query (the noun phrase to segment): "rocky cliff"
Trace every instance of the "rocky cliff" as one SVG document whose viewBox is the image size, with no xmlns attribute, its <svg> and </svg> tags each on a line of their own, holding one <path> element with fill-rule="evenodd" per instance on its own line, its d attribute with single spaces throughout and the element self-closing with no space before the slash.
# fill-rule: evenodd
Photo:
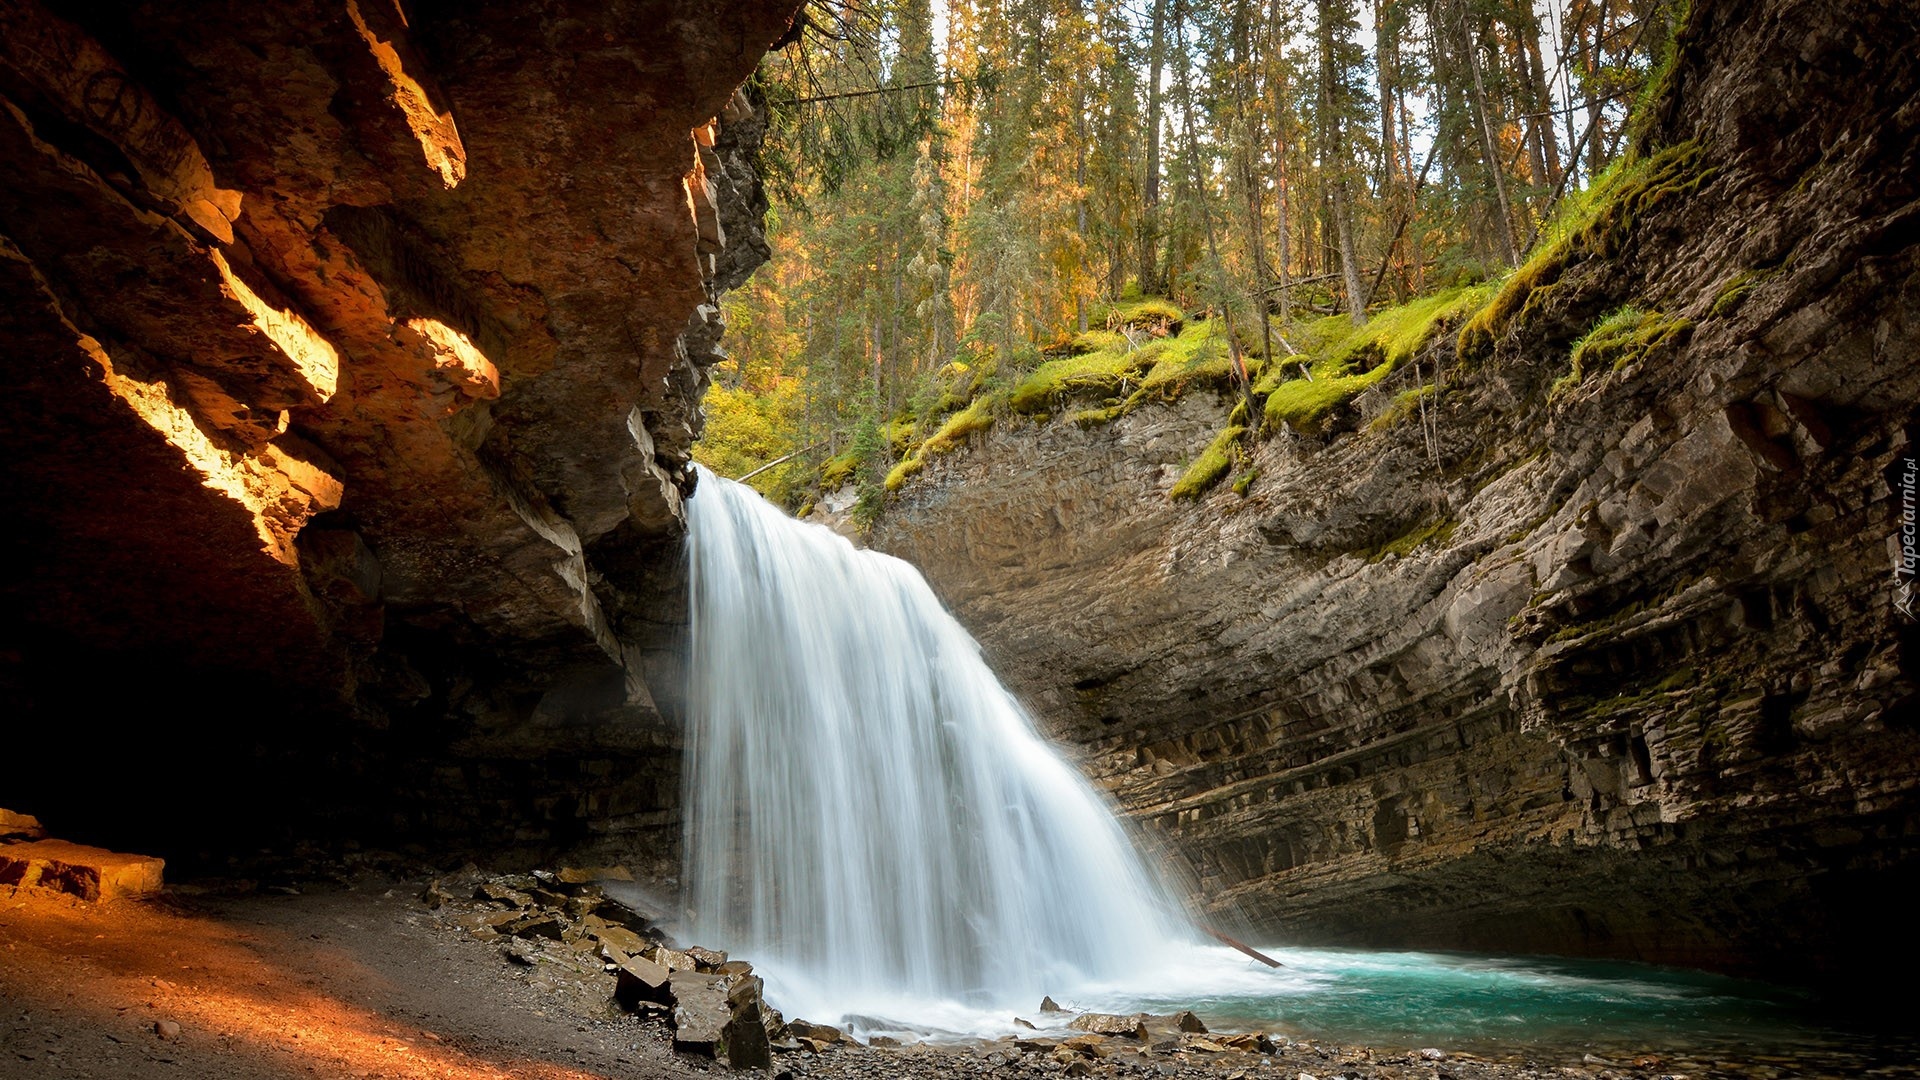
<svg viewBox="0 0 1920 1080">
<path fill-rule="evenodd" d="M 8 0 L 0 5 L 0 448 L 0 500 L 8 507 L 0 675 L 10 726 L 6 795 L 67 833 L 168 849 L 328 814 L 399 836 L 558 843 L 665 822 L 677 789 L 673 731 L 659 720 L 656 623 L 673 621 L 672 570 L 707 368 L 720 357 L 717 298 L 764 259 L 762 190 L 752 168 L 762 119 L 739 87 L 794 18 L 796 0 L 709 5 L 676 0 L 555 0 L 487 5 L 400 0 L 190 4 Z"/>
<path fill-rule="evenodd" d="M 1570 248 L 1517 274 L 1488 313 L 1304 435 L 1285 431 L 1252 450 L 1257 477 L 1242 495 L 1222 486 L 1196 504 L 1168 499 L 1171 484 L 1224 424 L 1228 402 L 1185 400 L 1093 428 L 1009 420 L 907 483 L 875 528 L 874 543 L 921 566 L 1014 686 L 1146 833 L 1186 868 L 1198 903 L 1291 940 L 1572 952 L 1806 974 L 1911 957 L 1916 937 L 1906 908 L 1920 879 L 1920 732 L 1915 731 L 1916 634 L 1899 540 L 1912 534 L 1920 346 L 1920 92 L 1914 8 L 1889 2 L 1694 3 L 1659 103 L 1640 134 L 1649 178 L 1612 202 Z M 1647 332 L 1571 361 L 1575 341 L 1627 305 Z M 1384 415 L 1392 396 L 1439 372 L 1430 425 Z"/>
</svg>

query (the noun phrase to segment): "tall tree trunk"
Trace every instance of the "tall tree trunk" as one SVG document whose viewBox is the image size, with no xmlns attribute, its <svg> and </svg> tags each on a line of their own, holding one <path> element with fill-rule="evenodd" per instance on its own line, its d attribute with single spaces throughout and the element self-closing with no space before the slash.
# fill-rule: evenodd
<svg viewBox="0 0 1920 1080">
<path fill-rule="evenodd" d="M 1290 276 L 1291 257 L 1286 133 L 1284 48 L 1287 40 L 1282 12 L 1285 0 L 1271 0 L 1270 16 L 1269 83 L 1273 117 L 1274 173 L 1276 196 L 1277 266 L 1278 277 L 1279 315 L 1283 328 L 1291 319 Z"/>
<path fill-rule="evenodd" d="M 1249 245 L 1254 268 L 1254 288 L 1252 296 L 1259 316 L 1262 335 L 1262 356 L 1269 360 L 1273 359 L 1271 316 L 1265 293 L 1267 281 L 1264 234 L 1264 219 L 1253 160 L 1256 134 L 1246 108 L 1246 100 L 1258 94 L 1252 85 L 1253 59 L 1249 10 L 1250 0 L 1239 0 L 1235 12 L 1235 29 L 1236 77 L 1233 98 L 1239 130 L 1237 142 L 1241 180 L 1248 211 Z"/>
<path fill-rule="evenodd" d="M 1457 3 L 1454 9 L 1461 43 L 1471 75 L 1471 95 L 1484 157 L 1495 192 L 1499 217 L 1498 226 L 1495 230 L 1498 249 L 1508 266 L 1518 265 L 1519 259 L 1512 233 L 1513 216 L 1497 142 L 1494 137 L 1478 55 L 1478 46 L 1467 20 L 1465 3 Z"/>
<path fill-rule="evenodd" d="M 1158 207 L 1160 200 L 1160 169 L 1162 106 L 1161 83 L 1164 69 L 1166 34 L 1165 24 L 1167 0 L 1154 0 L 1151 17 L 1146 156 L 1144 167 L 1138 277 L 1141 290 L 1147 293 L 1159 292 L 1158 249 Z"/>
<path fill-rule="evenodd" d="M 1329 0 L 1321 0 L 1318 5 L 1324 142 L 1323 172 L 1328 178 L 1331 240 L 1337 244 L 1337 256 L 1346 288 L 1349 316 L 1356 325 L 1365 323 L 1367 300 L 1363 278 L 1355 250 L 1349 188 L 1349 175 L 1353 166 L 1346 149 L 1340 113 L 1342 95 L 1339 91 L 1334 29 L 1330 17 Z"/>
<path fill-rule="evenodd" d="M 1080 278 L 1088 280 L 1091 276 L 1085 268 L 1087 246 L 1088 216 L 1086 177 L 1087 155 L 1086 109 L 1084 87 L 1076 111 L 1076 155 L 1075 168 L 1077 233 L 1080 253 L 1075 261 L 1081 268 Z M 1075 281 L 1074 286 L 1077 328 L 1082 335 L 1088 331 L 1088 316 L 1086 291 L 1082 281 Z"/>
<path fill-rule="evenodd" d="M 1593 41 L 1587 56 L 1587 81 L 1589 128 L 1588 164 L 1587 169 L 1590 180 L 1600 175 L 1605 163 L 1602 128 L 1603 100 L 1600 92 L 1603 51 L 1609 14 L 1609 0 L 1600 0 L 1594 26 Z"/>
<path fill-rule="evenodd" d="M 1334 220 L 1342 272 L 1348 296 L 1350 317 L 1356 326 L 1366 323 L 1366 308 L 1368 301 L 1362 271 L 1356 254 L 1346 177 L 1338 177 L 1333 182 Z"/>
<path fill-rule="evenodd" d="M 1558 187 L 1563 170 L 1553 122 L 1554 103 L 1546 75 L 1539 40 L 1540 28 L 1538 20 L 1529 9 L 1524 25 L 1525 44 L 1535 105 L 1534 134 L 1545 153 L 1547 171 L 1544 179 L 1549 186 Z"/>
<path fill-rule="evenodd" d="M 1374 20 L 1379 100 L 1382 140 L 1380 166 L 1378 172 L 1381 192 L 1390 209 L 1394 202 L 1397 156 L 1394 110 L 1395 97 L 1393 87 L 1397 78 L 1395 49 L 1393 40 L 1392 13 L 1389 0 L 1375 0 Z"/>
</svg>

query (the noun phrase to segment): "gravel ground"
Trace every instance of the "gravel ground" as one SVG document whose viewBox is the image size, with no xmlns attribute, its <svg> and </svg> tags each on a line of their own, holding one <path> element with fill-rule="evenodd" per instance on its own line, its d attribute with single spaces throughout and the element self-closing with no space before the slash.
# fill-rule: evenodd
<svg viewBox="0 0 1920 1080">
<path fill-rule="evenodd" d="M 612 1003 L 614 980 L 598 957 L 580 943 L 503 937 L 483 924 L 498 908 L 459 897 L 432 909 L 419 900 L 427 884 L 363 875 L 328 884 L 231 896 L 171 894 L 160 901 L 89 905 L 37 890 L 0 889 L 0 1078 L 205 1078 L 209 1080 L 384 1078 L 467 1080 L 610 1080 L 708 1076 L 728 1070 L 709 1059 L 674 1053 L 665 1009 L 628 1015 Z M 1550 1077 L 1638 1080 L 1670 1076 L 1701 1080 L 1783 1080 L 1790 1077 L 1920 1076 L 1920 1067 L 1864 1060 L 1721 1062 L 1679 1059 L 1551 1064 L 1450 1055 L 1443 1057 L 1274 1038 L 1271 1053 L 1231 1048 L 1220 1034 L 1157 1035 L 1145 1045 L 1125 1038 L 1039 1036 L 981 1044 L 869 1047 L 850 1042 L 776 1045 L 773 1073 L 781 1080 L 1093 1077 L 1211 1080 L 1531 1080 Z"/>
</svg>

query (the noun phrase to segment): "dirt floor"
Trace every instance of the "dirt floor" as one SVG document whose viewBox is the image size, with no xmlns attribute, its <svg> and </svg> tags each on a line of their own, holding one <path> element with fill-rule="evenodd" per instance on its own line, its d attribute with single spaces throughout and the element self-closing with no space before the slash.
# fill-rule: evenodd
<svg viewBox="0 0 1920 1080">
<path fill-rule="evenodd" d="M 57 893 L 0 886 L 0 1078 L 204 1078 L 210 1080 L 401 1078 L 408 1080 L 614 1080 L 710 1076 L 728 1071 L 710 1059 L 675 1053 L 664 1013 L 627 1014 L 612 1003 L 614 981 L 595 956 L 549 940 L 532 947 L 481 925 L 493 912 L 482 904 L 450 901 L 431 909 L 421 899 L 425 883 L 363 878 L 224 897 L 173 892 L 158 900 L 86 904 Z M 1660 1076 L 1778 1078 L 1834 1072 L 1752 1062 L 1720 1067 L 1702 1062 L 1542 1064 L 1451 1056 L 1444 1060 L 1278 1038 L 1270 1053 L 1224 1050 L 1197 1036 L 1175 1050 L 1085 1037 L 891 1049 L 843 1043 L 816 1051 L 792 1047 L 776 1054 L 774 1080 L 874 1080 L 915 1077 L 1041 1078 L 1087 1076 L 1197 1080 L 1534 1080 L 1546 1077 L 1649 1080 Z M 1905 1069 L 1839 1069 L 1838 1075 L 1915 1075 Z"/>
<path fill-rule="evenodd" d="M 593 1077 L 682 1077 L 713 1067 L 674 1055 L 660 1020 L 642 1020 L 611 1008 L 612 978 L 584 969 L 561 976 L 507 963 L 500 949 L 417 902 L 418 886 L 377 883 L 317 892 L 88 905 L 42 890 L 0 888 L 0 1077 L 105 1078 L 171 1076 L 228 1080 L 333 1077 L 572 1080 Z"/>
</svg>

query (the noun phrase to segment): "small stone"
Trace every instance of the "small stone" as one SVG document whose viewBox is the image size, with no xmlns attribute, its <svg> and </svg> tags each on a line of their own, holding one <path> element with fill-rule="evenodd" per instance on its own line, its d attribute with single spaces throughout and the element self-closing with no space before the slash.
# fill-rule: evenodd
<svg viewBox="0 0 1920 1080">
<path fill-rule="evenodd" d="M 1200 1019 L 1191 1011 L 1180 1011 L 1172 1019 L 1177 1030 L 1187 1033 L 1205 1033 L 1209 1030 Z"/>
<path fill-rule="evenodd" d="M 874 1035 L 869 1037 L 867 1045 L 876 1048 L 899 1048 L 902 1044 L 899 1039 L 884 1035 Z"/>
<path fill-rule="evenodd" d="M 1312 1074 L 1304 1072 L 1300 1072 L 1295 1080 L 1317 1080 L 1319 1079 Z"/>
<path fill-rule="evenodd" d="M 1019 1017 L 1015 1017 L 1013 1022 L 1015 1026 L 1029 1030 L 1038 1030 L 1036 1025 L 1029 1021 Z"/>
<path fill-rule="evenodd" d="M 1435 1048 L 1424 1048 L 1419 1051 L 1420 1056 L 1424 1059 L 1430 1061 L 1446 1061 L 1449 1055 L 1445 1051 Z"/>
<path fill-rule="evenodd" d="M 181 1026 L 175 1021 L 162 1019 L 154 1022 L 152 1028 L 154 1034 L 163 1040 L 174 1041 L 180 1038 L 182 1031 Z"/>
</svg>

